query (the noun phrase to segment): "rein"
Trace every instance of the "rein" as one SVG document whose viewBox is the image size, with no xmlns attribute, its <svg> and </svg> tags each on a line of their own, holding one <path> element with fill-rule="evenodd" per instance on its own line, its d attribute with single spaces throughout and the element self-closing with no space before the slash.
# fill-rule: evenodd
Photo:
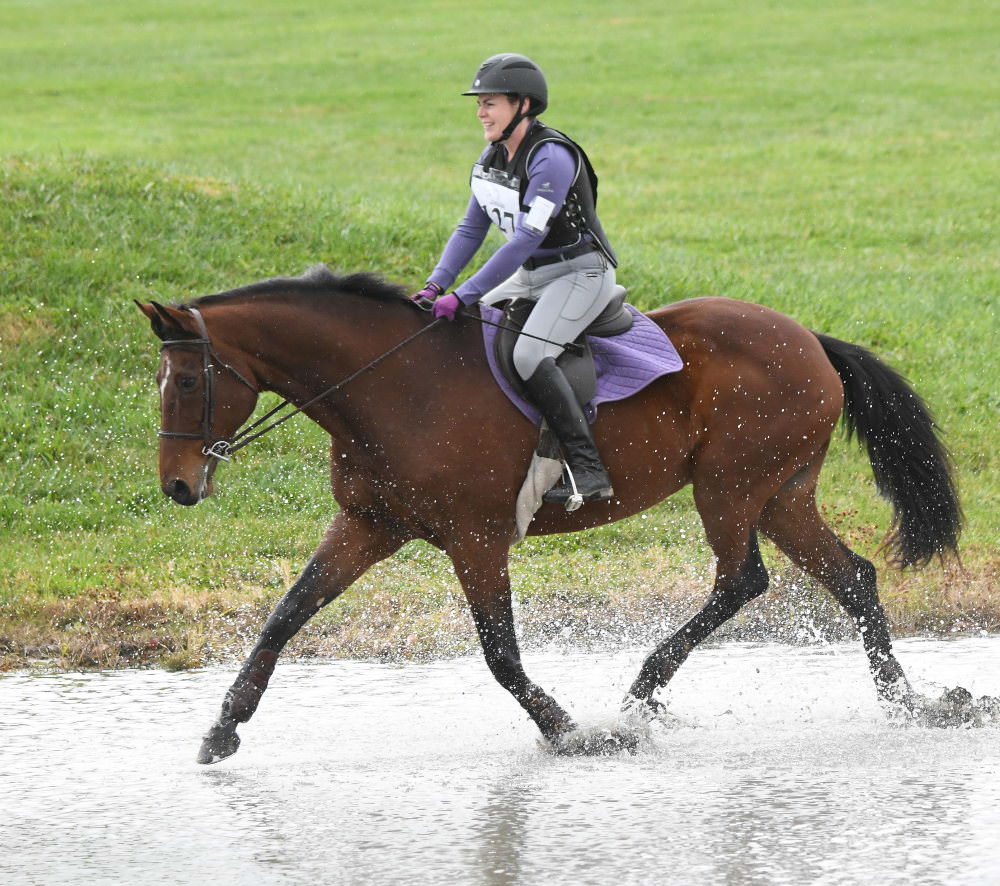
<svg viewBox="0 0 1000 886">
<path fill-rule="evenodd" d="M 551 339 L 525 332 L 521 329 L 502 323 L 493 322 L 470 312 L 463 307 L 459 312 L 461 316 L 488 326 L 515 333 L 519 335 L 546 343 L 555 345 L 577 356 L 583 356 L 585 350 L 583 346 L 575 342 L 557 342 Z M 422 310 L 429 313 L 433 307 L 433 302 L 428 300 L 423 300 L 413 303 Z"/>
<path fill-rule="evenodd" d="M 251 433 L 270 418 L 292 404 L 287 399 L 235 435 L 231 444 L 227 450 L 227 457 L 311 406 L 339 390 L 364 373 L 370 370 L 426 332 L 444 322 L 441 318 L 422 328 L 412 335 L 401 341 L 385 352 L 312 399 L 255 433 Z"/>
<path fill-rule="evenodd" d="M 161 350 L 168 347 L 196 346 L 202 349 L 205 380 L 205 395 L 201 433 L 158 430 L 158 437 L 200 439 L 204 440 L 202 454 L 228 462 L 234 453 L 313 405 L 334 393 L 379 364 L 431 329 L 444 322 L 443 318 L 434 321 L 411 335 L 310 400 L 258 431 L 253 432 L 271 418 L 292 404 L 291 400 L 285 399 L 261 417 L 234 435 L 231 440 L 214 436 L 212 432 L 214 409 L 214 389 L 213 360 L 221 367 L 229 371 L 241 382 L 257 394 L 261 391 L 233 367 L 220 359 L 213 347 L 203 318 L 196 308 L 186 308 L 194 316 L 201 338 L 192 339 L 164 340 L 161 345 Z"/>
</svg>

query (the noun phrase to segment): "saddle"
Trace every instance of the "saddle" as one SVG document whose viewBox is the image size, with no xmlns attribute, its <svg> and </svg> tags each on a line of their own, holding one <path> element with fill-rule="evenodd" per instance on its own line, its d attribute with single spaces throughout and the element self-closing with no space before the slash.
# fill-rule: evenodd
<svg viewBox="0 0 1000 886">
<path fill-rule="evenodd" d="M 616 285 L 608 307 L 572 344 L 578 347 L 565 351 L 557 360 L 591 422 L 596 418 L 597 405 L 619 401 L 634 394 L 664 375 L 682 370 L 683 362 L 664 331 L 648 317 L 625 303 L 626 290 Z M 533 406 L 513 365 L 513 351 L 519 332 L 536 303 L 528 299 L 481 305 L 489 325 L 482 326 L 487 357 L 496 382 L 524 417 L 539 427 L 539 438 L 515 505 L 516 530 L 512 538 L 513 544 L 523 539 L 534 515 L 541 506 L 545 492 L 557 481 L 562 473 L 560 446 L 555 436 Z"/>
<path fill-rule="evenodd" d="M 626 332 L 632 327 L 635 318 L 625 305 L 626 289 L 616 284 L 609 305 L 572 343 L 577 345 L 576 353 L 572 350 L 565 350 L 556 361 L 568 380 L 581 406 L 588 404 L 594 397 L 597 385 L 597 376 L 593 353 L 587 337 L 609 338 Z M 497 367 L 512 389 L 521 397 L 530 399 L 514 366 L 513 351 L 520 332 L 537 303 L 528 299 L 514 299 L 494 303 L 492 307 L 503 310 L 502 329 L 498 330 L 494 342 L 494 357 Z"/>
</svg>

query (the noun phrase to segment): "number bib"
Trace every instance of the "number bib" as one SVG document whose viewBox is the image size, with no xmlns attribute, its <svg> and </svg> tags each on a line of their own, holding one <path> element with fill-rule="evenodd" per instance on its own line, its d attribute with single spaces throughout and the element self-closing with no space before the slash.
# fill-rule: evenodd
<svg viewBox="0 0 1000 886">
<path fill-rule="evenodd" d="M 476 164 L 473 169 L 470 183 L 473 194 L 485 213 L 508 240 L 513 236 L 517 217 L 521 210 L 519 185 L 520 179 L 496 168 L 485 169 L 481 164 Z"/>
</svg>

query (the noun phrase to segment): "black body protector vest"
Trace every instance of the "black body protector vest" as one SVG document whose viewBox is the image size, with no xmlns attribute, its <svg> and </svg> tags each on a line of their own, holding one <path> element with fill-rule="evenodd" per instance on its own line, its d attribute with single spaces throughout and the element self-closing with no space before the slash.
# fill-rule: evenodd
<svg viewBox="0 0 1000 886">
<path fill-rule="evenodd" d="M 599 249 L 613 266 L 617 267 L 617 259 L 598 218 L 596 211 L 598 179 L 586 154 L 581 147 L 562 133 L 537 122 L 529 131 L 509 164 L 503 161 L 504 151 L 498 144 L 484 160 L 473 167 L 470 185 L 478 203 L 508 239 L 512 237 L 518 212 L 527 213 L 526 223 L 532 225 L 532 208 L 523 203 L 527 186 L 527 167 L 536 149 L 547 141 L 565 145 L 576 158 L 575 175 L 561 210 L 537 228 L 549 223 L 551 229 L 539 247 L 546 249 L 570 248 L 580 243 L 585 233 L 589 233 Z M 546 215 L 544 204 L 539 211 L 541 215 Z"/>
</svg>

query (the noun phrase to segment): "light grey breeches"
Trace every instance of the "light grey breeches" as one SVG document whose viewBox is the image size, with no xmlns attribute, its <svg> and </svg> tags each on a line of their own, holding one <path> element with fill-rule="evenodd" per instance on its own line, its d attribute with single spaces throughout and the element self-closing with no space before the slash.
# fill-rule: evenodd
<svg viewBox="0 0 1000 886">
<path fill-rule="evenodd" d="M 563 262 L 556 262 L 531 271 L 520 268 L 515 274 L 485 295 L 482 302 L 489 304 L 506 299 L 523 298 L 536 300 L 537 304 L 522 331 L 557 343 L 553 344 L 523 335 L 518 338 L 513 353 L 514 367 L 522 379 L 529 379 L 541 361 L 547 357 L 558 358 L 564 349 L 561 345 L 573 341 L 609 304 L 616 282 L 615 270 L 600 252 L 595 251 Z"/>
</svg>

